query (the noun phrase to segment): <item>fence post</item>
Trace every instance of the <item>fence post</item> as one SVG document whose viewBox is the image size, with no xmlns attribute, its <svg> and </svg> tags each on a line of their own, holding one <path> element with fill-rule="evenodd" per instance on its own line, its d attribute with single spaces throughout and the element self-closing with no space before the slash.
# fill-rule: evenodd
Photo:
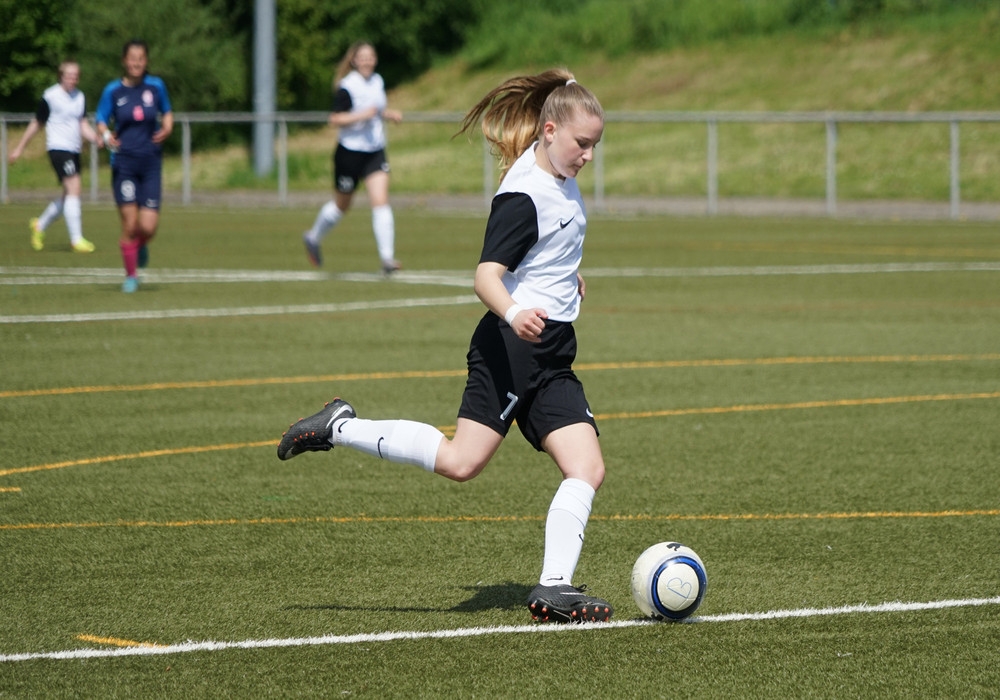
<svg viewBox="0 0 1000 700">
<path fill-rule="evenodd" d="M 493 159 L 489 143 L 484 136 L 483 143 L 483 190 L 486 209 L 489 210 L 492 200 L 492 194 L 494 190 L 493 183 Z"/>
<path fill-rule="evenodd" d="M 836 156 L 838 135 L 837 130 L 837 123 L 832 119 L 827 119 L 826 125 L 826 211 L 829 216 L 835 216 L 837 207 L 837 169 Z"/>
<path fill-rule="evenodd" d="M 281 119 L 279 123 L 278 152 L 278 175 L 279 201 L 280 205 L 285 206 L 288 204 L 288 131 L 287 120 Z"/>
<path fill-rule="evenodd" d="M 7 168 L 8 150 L 8 144 L 7 123 L 5 119 L 0 118 L 0 203 L 7 204 L 9 199 L 8 194 L 8 172 Z"/>
<path fill-rule="evenodd" d="M 718 175 L 717 168 L 718 146 L 718 123 L 714 117 L 707 120 L 707 213 L 712 216 L 718 213 Z"/>
<path fill-rule="evenodd" d="M 190 121 L 187 119 L 181 119 L 182 131 L 182 205 L 186 206 L 190 205 L 192 196 L 191 187 L 191 134 Z"/>
<path fill-rule="evenodd" d="M 603 144 L 599 144 L 594 147 L 594 175 L 595 179 L 594 186 L 595 210 L 600 211 L 604 211 L 605 207 L 604 194 L 605 196 L 604 183 L 604 169 Z"/>
<path fill-rule="evenodd" d="M 99 158 L 99 150 L 96 143 L 91 143 L 89 148 L 90 184 L 90 199 L 91 203 L 96 203 L 98 199 Z"/>
<path fill-rule="evenodd" d="M 959 122 L 953 119 L 950 123 L 950 219 L 957 220 L 960 216 L 960 176 L 959 172 L 960 158 L 959 127 Z"/>
</svg>

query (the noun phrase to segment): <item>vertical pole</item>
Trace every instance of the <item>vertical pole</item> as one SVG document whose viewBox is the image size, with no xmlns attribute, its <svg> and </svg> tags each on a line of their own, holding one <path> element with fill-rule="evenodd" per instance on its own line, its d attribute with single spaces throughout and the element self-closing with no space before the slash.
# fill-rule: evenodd
<svg viewBox="0 0 1000 700">
<path fill-rule="evenodd" d="M 838 135 L 836 122 L 829 118 L 826 123 L 826 211 L 829 216 L 836 216 L 837 204 L 837 169 L 836 156 Z"/>
<path fill-rule="evenodd" d="M 91 203 L 96 203 L 98 199 L 99 158 L 99 150 L 96 143 L 90 143 L 90 153 L 89 163 L 90 173 L 90 199 Z"/>
<path fill-rule="evenodd" d="M 191 204 L 191 133 L 190 121 L 187 119 L 182 119 L 181 123 L 182 127 L 182 203 L 185 207 Z"/>
<path fill-rule="evenodd" d="M 960 219 L 960 156 L 959 123 L 954 120 L 950 122 L 950 219 L 955 220 Z"/>
<path fill-rule="evenodd" d="M 594 166 L 595 180 L 594 187 L 595 209 L 598 211 L 604 211 L 605 207 L 604 170 L 603 144 L 598 144 L 594 150 Z"/>
<path fill-rule="evenodd" d="M 708 119 L 707 127 L 707 214 L 712 215 L 718 214 L 718 173 L 717 169 L 718 147 L 718 128 L 717 119 Z"/>
<path fill-rule="evenodd" d="M 267 176 L 274 168 L 274 120 L 262 119 L 266 115 L 274 115 L 276 102 L 276 89 L 275 66 L 276 47 L 275 30 L 276 17 L 275 0 L 255 0 L 254 25 L 254 110 L 256 117 L 254 124 L 254 162 L 255 172 L 258 177 Z"/>
<path fill-rule="evenodd" d="M 493 179 L 493 158 L 490 149 L 489 143 L 484 137 L 483 142 L 483 176 L 484 200 L 486 209 L 489 210 L 491 206 L 492 196 L 494 190 Z"/>
<path fill-rule="evenodd" d="M 7 168 L 8 152 L 8 144 L 7 123 L 5 119 L 0 118 L 0 203 L 6 204 L 9 200 L 8 185 L 8 172 Z"/>
<path fill-rule="evenodd" d="M 278 173 L 279 203 L 283 206 L 288 204 L 288 131 L 287 120 L 281 119 L 279 122 L 279 129 L 278 148 L 279 152 Z"/>
</svg>

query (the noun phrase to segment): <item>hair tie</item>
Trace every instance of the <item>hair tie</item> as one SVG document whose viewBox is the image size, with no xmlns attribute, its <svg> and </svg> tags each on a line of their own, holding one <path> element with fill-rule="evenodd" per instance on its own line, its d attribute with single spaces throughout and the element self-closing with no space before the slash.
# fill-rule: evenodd
<svg viewBox="0 0 1000 700">
<path fill-rule="evenodd" d="M 578 82 L 573 78 L 571 78 L 567 80 L 565 84 L 567 86 Z"/>
</svg>

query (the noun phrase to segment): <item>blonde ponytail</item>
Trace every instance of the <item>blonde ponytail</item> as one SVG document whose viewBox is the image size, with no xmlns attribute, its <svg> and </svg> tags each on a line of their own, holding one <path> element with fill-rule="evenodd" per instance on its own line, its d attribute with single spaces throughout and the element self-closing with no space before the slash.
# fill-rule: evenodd
<svg viewBox="0 0 1000 700">
<path fill-rule="evenodd" d="M 588 114 L 604 118 L 604 112 L 595 96 L 588 90 L 578 84 L 571 73 L 564 69 L 552 69 L 533 76 L 522 76 L 509 79 L 483 97 L 464 117 L 459 133 L 469 132 L 480 120 L 483 135 L 491 146 L 491 151 L 498 160 L 501 170 L 501 181 L 516 160 L 534 141 L 538 140 L 546 121 L 564 123 L 572 119 L 577 109 L 582 109 Z"/>
</svg>

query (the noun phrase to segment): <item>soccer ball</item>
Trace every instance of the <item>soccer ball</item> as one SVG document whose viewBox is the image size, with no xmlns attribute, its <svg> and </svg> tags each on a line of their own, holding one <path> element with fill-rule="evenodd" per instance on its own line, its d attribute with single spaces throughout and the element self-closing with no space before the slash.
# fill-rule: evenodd
<svg viewBox="0 0 1000 700">
<path fill-rule="evenodd" d="M 707 576 L 703 562 L 693 550 L 677 542 L 661 542 L 646 549 L 635 562 L 632 573 L 631 584 L 633 599 L 644 616 L 659 620 L 681 620 L 694 613 L 701 603 L 707 588 Z"/>
</svg>

